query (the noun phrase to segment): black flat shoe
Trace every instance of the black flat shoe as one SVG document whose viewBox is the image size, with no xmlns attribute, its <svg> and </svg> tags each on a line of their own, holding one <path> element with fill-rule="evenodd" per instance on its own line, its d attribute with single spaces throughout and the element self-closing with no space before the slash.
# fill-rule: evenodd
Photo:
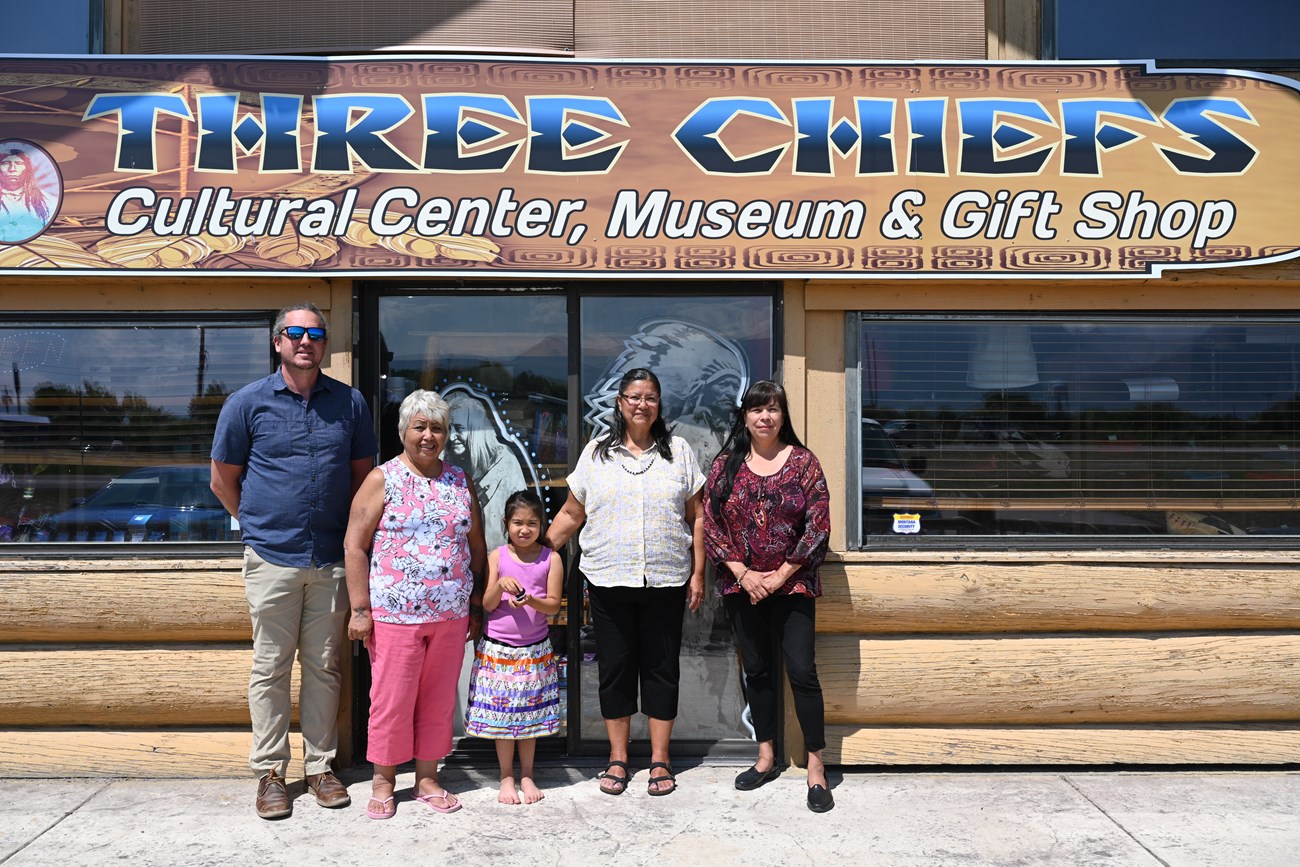
<svg viewBox="0 0 1300 867">
<path fill-rule="evenodd" d="M 817 813 L 822 813 L 830 811 L 834 806 L 834 800 L 832 794 L 826 787 L 819 785 L 809 786 L 807 798 L 807 805 L 810 810 Z"/>
<path fill-rule="evenodd" d="M 736 790 L 747 791 L 756 789 L 777 778 L 781 772 L 779 766 L 775 763 L 766 771 L 758 771 L 755 765 L 737 775 L 734 782 Z"/>
</svg>

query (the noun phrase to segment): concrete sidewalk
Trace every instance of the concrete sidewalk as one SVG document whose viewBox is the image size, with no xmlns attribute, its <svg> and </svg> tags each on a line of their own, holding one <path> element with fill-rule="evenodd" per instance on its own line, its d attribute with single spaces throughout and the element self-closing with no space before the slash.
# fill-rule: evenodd
<svg viewBox="0 0 1300 867">
<path fill-rule="evenodd" d="M 494 768 L 452 765 L 441 773 L 445 786 L 459 794 L 465 809 L 443 816 L 410 799 L 411 772 L 399 776 L 397 816 L 387 821 L 368 820 L 363 813 L 370 782 L 364 769 L 346 774 L 354 805 L 334 812 L 320 808 L 294 783 L 295 813 L 281 822 L 260 820 L 252 810 L 255 781 L 0 780 L 0 863 L 6 867 L 120 865 L 336 865 L 427 864 L 535 867 L 539 865 L 693 865 L 697 867 L 784 865 L 1133 865 L 1137 867 L 1294 867 L 1300 863 L 1300 771 L 1160 772 L 832 772 L 836 809 L 820 816 L 806 811 L 803 773 L 793 768 L 759 791 L 738 793 L 731 785 L 737 766 L 707 764 L 679 769 L 679 790 L 669 797 L 648 797 L 642 769 L 622 797 L 603 795 L 591 779 L 599 768 L 543 768 L 538 776 L 547 798 L 534 806 L 498 805 Z"/>
</svg>

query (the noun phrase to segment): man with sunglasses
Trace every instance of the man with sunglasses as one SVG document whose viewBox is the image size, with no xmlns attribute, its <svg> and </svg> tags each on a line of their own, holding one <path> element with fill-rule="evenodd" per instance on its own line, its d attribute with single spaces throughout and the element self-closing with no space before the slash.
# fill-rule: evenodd
<svg viewBox="0 0 1300 867">
<path fill-rule="evenodd" d="M 248 692 L 253 733 L 250 767 L 260 778 L 256 800 L 257 815 L 267 819 L 289 816 L 293 809 L 285 781 L 290 759 L 291 676 L 295 653 L 301 664 L 300 713 L 307 787 L 322 807 L 346 807 L 351 801 L 346 789 L 330 770 L 338 739 L 337 718 L 341 685 L 340 657 L 348 608 L 343 561 L 343 541 L 351 499 L 372 467 L 378 449 L 370 413 L 360 392 L 320 372 L 329 339 L 324 317 L 316 305 L 306 302 L 280 310 L 273 328 L 273 344 L 281 363 L 273 374 L 229 395 L 218 418 L 211 455 L 211 488 L 239 524 L 244 544 L 244 582 L 252 621 L 254 657 Z"/>
</svg>

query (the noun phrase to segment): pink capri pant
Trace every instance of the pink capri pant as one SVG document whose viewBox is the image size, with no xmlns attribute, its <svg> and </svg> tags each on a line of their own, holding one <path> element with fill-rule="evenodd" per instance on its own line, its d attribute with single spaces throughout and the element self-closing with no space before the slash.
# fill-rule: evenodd
<svg viewBox="0 0 1300 867">
<path fill-rule="evenodd" d="M 466 617 L 454 620 L 412 625 L 375 622 L 370 652 L 372 679 L 367 758 L 374 765 L 395 766 L 411 760 L 436 761 L 451 753 L 454 721 L 457 710 L 456 692 L 464 656 L 468 623 Z"/>
</svg>

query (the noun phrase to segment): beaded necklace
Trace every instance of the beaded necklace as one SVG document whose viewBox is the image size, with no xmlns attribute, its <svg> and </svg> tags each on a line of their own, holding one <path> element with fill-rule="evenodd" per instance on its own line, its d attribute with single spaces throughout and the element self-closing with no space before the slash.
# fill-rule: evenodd
<svg viewBox="0 0 1300 867">
<path fill-rule="evenodd" d="M 619 463 L 620 468 L 625 472 L 633 476 L 638 476 L 643 474 L 649 470 L 654 464 L 658 456 L 658 452 L 652 452 L 650 461 L 642 467 L 636 470 L 628 469 L 627 465 L 621 461 Z"/>
</svg>

